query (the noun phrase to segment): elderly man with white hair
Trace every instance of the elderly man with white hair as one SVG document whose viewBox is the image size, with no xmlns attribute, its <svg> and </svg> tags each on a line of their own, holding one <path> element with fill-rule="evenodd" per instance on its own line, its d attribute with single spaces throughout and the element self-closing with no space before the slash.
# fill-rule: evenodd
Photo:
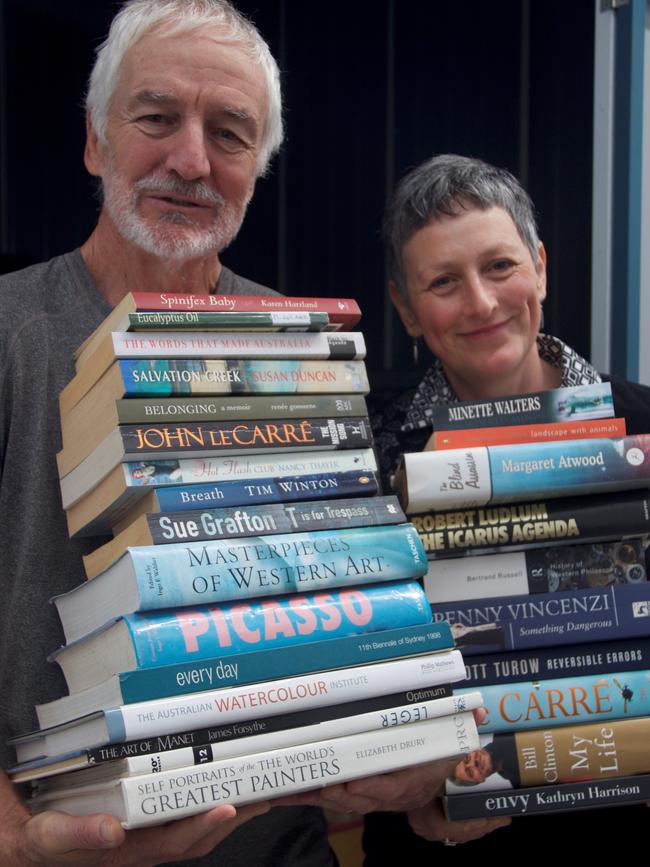
<svg viewBox="0 0 650 867">
<path fill-rule="evenodd" d="M 46 600 L 82 582 L 81 555 L 89 548 L 68 540 L 58 489 L 55 456 L 60 444 L 56 396 L 73 374 L 73 352 L 127 292 L 135 291 L 269 294 L 273 291 L 236 275 L 222 265 L 218 256 L 238 232 L 256 183 L 283 140 L 279 69 L 257 29 L 225 0 L 135 0 L 121 8 L 97 57 L 88 88 L 86 168 L 101 181 L 103 201 L 96 228 L 81 248 L 43 264 L 0 278 L 0 446 L 1 452 L 0 629 L 2 693 L 0 728 L 1 768 L 16 761 L 4 741 L 34 725 L 33 706 L 66 692 L 57 666 L 48 666 L 46 656 L 62 642 L 55 612 Z M 23 865 L 149 865 L 201 858 L 191 864 L 299 865 L 322 867 L 333 863 L 321 810 L 304 806 L 279 809 L 258 818 L 231 838 L 229 833 L 246 820 L 268 811 L 268 805 L 239 808 L 224 806 L 167 826 L 126 833 L 110 815 L 78 818 L 52 812 L 33 817 L 4 774 L 0 774 L 0 861 L 4 867 Z"/>
</svg>

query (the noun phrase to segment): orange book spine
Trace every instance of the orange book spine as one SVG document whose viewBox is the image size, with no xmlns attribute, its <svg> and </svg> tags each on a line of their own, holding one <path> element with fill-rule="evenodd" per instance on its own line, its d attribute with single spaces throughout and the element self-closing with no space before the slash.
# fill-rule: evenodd
<svg viewBox="0 0 650 867">
<path fill-rule="evenodd" d="M 482 446 L 490 446 L 565 440 L 621 437 L 626 435 L 625 418 L 609 418 L 582 421 L 542 423 L 538 424 L 479 428 L 434 432 L 427 443 L 425 450 L 440 450 Z"/>
</svg>

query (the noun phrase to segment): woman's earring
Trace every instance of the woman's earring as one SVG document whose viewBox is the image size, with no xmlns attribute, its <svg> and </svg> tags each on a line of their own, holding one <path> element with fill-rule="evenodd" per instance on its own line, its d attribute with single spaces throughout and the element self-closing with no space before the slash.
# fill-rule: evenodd
<svg viewBox="0 0 650 867">
<path fill-rule="evenodd" d="M 412 339 L 412 359 L 414 368 L 419 368 L 419 338 L 416 337 Z"/>
<path fill-rule="evenodd" d="M 542 305 L 540 303 L 540 315 L 539 330 L 541 333 L 544 329 L 544 310 Z"/>
</svg>

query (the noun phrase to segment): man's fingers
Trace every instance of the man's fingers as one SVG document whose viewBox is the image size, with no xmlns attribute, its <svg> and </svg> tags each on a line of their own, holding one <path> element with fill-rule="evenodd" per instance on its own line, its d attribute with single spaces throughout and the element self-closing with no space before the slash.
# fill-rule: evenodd
<svg viewBox="0 0 650 867">
<path fill-rule="evenodd" d="M 76 817 L 63 813 L 48 811 L 35 816 L 24 824 L 24 842 L 26 854 L 37 862 L 47 863 L 47 859 L 56 857 L 80 850 L 106 850 L 119 847 L 125 840 L 125 832 L 115 817 L 100 814 L 84 817 Z"/>
</svg>

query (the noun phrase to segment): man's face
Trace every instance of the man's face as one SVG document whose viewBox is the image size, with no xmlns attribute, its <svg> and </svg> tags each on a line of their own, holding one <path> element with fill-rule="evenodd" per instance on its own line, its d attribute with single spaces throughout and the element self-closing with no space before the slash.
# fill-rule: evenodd
<svg viewBox="0 0 650 867">
<path fill-rule="evenodd" d="M 491 755 L 485 749 L 480 749 L 465 755 L 461 761 L 455 767 L 452 778 L 454 782 L 466 785 L 475 785 L 484 782 L 494 771 Z"/>
<path fill-rule="evenodd" d="M 91 128 L 85 155 L 88 169 L 103 180 L 105 210 L 121 235 L 130 243 L 161 258 L 190 259 L 217 253 L 237 234 L 254 188 L 258 156 L 267 113 L 266 85 L 262 72 L 240 47 L 219 42 L 219 30 L 201 30 L 173 36 L 153 32 L 143 37 L 126 53 L 108 116 L 105 145 L 99 142 Z"/>
</svg>

